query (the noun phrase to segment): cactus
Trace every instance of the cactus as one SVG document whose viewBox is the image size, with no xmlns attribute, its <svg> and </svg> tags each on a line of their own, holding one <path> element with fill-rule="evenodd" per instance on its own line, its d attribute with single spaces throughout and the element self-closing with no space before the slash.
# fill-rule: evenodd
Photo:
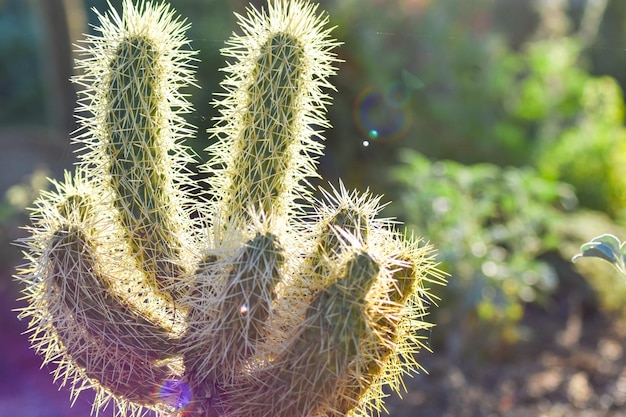
<svg viewBox="0 0 626 417">
<path fill-rule="evenodd" d="M 317 14 L 317 7 L 303 0 L 273 0 L 265 12 L 252 8 L 239 21 L 243 34 L 231 37 L 222 53 L 233 60 L 225 69 L 224 91 L 215 102 L 221 113 L 211 131 L 216 139 L 207 168 L 208 188 L 196 185 L 184 167 L 193 159 L 182 142 L 194 132 L 182 117 L 193 110 L 179 89 L 193 83 L 193 54 L 184 35 L 188 25 L 167 5 L 123 0 L 122 13 L 99 14 L 99 34 L 86 39 L 75 81 L 86 87 L 79 105 L 81 129 L 74 139 L 81 149 L 79 166 L 38 199 L 32 214 L 31 236 L 23 240 L 26 261 L 15 277 L 24 284 L 25 306 L 19 316 L 29 319 L 30 342 L 47 364 L 54 364 L 53 379 L 71 388 L 73 398 L 86 388 L 96 390 L 95 413 L 112 403 L 116 416 L 139 416 L 148 413 L 200 417 L 268 417 L 369 415 L 383 409 L 384 385 L 399 390 L 404 375 L 419 370 L 414 354 L 425 348 L 420 331 L 432 327 L 424 318 L 433 299 L 429 285 L 443 283 L 429 245 L 399 232 L 391 220 L 378 218 L 381 197 L 346 190 L 342 184 L 316 197 L 306 179 L 315 176 L 316 158 L 323 152 L 319 133 L 311 126 L 330 127 L 323 114 L 331 99 L 326 93 L 336 60 L 325 15 Z"/>
</svg>

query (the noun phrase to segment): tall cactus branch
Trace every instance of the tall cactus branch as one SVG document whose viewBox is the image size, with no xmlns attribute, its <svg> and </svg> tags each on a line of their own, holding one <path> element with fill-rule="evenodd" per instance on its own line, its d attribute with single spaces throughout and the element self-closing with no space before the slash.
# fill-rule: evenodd
<svg viewBox="0 0 626 417">
<path fill-rule="evenodd" d="M 92 168 L 99 181 L 103 181 L 101 193 L 110 193 L 110 199 L 133 256 L 149 282 L 159 291 L 173 284 L 173 280 L 185 272 L 182 253 L 189 242 L 188 210 L 192 202 L 180 189 L 181 185 L 194 186 L 183 169 L 190 160 L 187 150 L 180 142 L 191 134 L 192 129 L 181 116 L 192 109 L 179 90 L 193 81 L 191 62 L 194 52 L 188 48 L 184 33 L 188 25 L 176 18 L 172 10 L 164 4 L 157 6 L 142 2 L 136 9 L 129 0 L 124 0 L 124 18 L 113 12 L 108 16 L 100 15 L 102 36 L 89 38 L 89 47 L 81 51 L 87 57 L 78 65 L 85 73 L 75 81 L 86 86 L 82 109 L 92 116 L 81 120 L 85 133 L 76 139 L 89 150 L 83 157 L 82 165 Z"/>
<path fill-rule="evenodd" d="M 208 167 L 215 180 L 211 185 L 220 201 L 218 216 L 235 224 L 246 221 L 251 210 L 279 216 L 292 215 L 295 197 L 311 194 L 303 180 L 316 175 L 315 158 L 321 154 L 322 147 L 312 126 L 329 127 L 323 113 L 330 99 L 321 89 L 331 87 L 326 78 L 336 72 L 331 63 L 336 60 L 330 51 L 339 43 L 329 38 L 329 30 L 323 28 L 328 18 L 315 16 L 317 5 L 301 2 L 270 1 L 268 13 L 251 9 L 247 17 L 237 16 L 244 34 L 232 36 L 222 54 L 236 60 L 223 70 L 228 74 L 222 85 L 226 91 L 216 103 L 221 113 L 212 132 L 219 140 L 219 144 L 208 150 L 215 156 Z"/>
</svg>

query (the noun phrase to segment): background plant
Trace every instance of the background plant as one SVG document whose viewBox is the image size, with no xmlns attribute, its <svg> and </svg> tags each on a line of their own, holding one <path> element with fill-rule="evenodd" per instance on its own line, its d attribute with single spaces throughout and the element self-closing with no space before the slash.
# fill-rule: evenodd
<svg viewBox="0 0 626 417">
<path fill-rule="evenodd" d="M 524 329 L 520 325 L 525 303 L 539 303 L 557 287 L 558 279 L 551 265 L 541 260 L 540 256 L 557 247 L 559 242 L 554 223 L 562 216 L 563 208 L 575 204 L 575 198 L 570 187 L 543 179 L 532 169 L 521 170 L 513 168 L 503 169 L 491 164 L 464 165 L 451 161 L 430 162 L 425 156 L 415 152 L 405 152 L 404 158 L 405 163 L 394 170 L 394 176 L 402 187 L 402 196 L 398 210 L 404 214 L 407 225 L 420 234 L 426 235 L 439 247 L 438 258 L 452 278 L 444 291 L 445 308 L 438 316 L 440 323 L 448 325 L 447 342 L 450 356 L 456 359 L 467 348 L 475 351 L 472 341 L 480 334 L 481 340 L 487 340 L 486 347 L 512 344 L 524 337 Z"/>
<path fill-rule="evenodd" d="M 564 267 L 574 254 L 572 250 L 597 233 L 588 235 L 589 229 L 611 230 L 610 225 L 621 221 L 623 176 L 616 175 L 623 168 L 623 103 L 620 71 L 598 68 L 590 56 L 606 58 L 605 46 L 618 44 L 621 35 L 604 25 L 603 12 L 606 5 L 605 19 L 613 20 L 623 7 L 613 2 L 546 2 L 506 4 L 488 1 L 466 3 L 445 1 L 404 8 L 405 14 L 391 8 L 385 10 L 359 9 L 357 14 L 367 21 L 388 23 L 364 25 L 354 23 L 344 38 L 354 46 L 348 59 L 350 76 L 340 77 L 339 86 L 351 96 L 356 109 L 360 90 L 372 84 L 385 93 L 399 87 L 406 98 L 399 108 L 394 100 L 376 102 L 384 109 L 372 114 L 400 115 L 410 121 L 410 127 L 399 137 L 381 136 L 377 138 L 365 136 L 356 117 L 346 126 L 339 121 L 338 130 L 353 133 L 355 141 L 339 144 L 355 184 L 366 179 L 396 200 L 405 202 L 399 207 L 389 207 L 393 214 L 422 227 L 424 220 L 417 217 L 419 202 L 410 203 L 411 198 L 422 202 L 421 190 L 436 187 L 428 183 L 408 180 L 412 176 L 385 181 L 392 166 L 402 163 L 407 149 L 415 149 L 433 161 L 450 160 L 469 165 L 467 177 L 472 177 L 473 165 L 487 162 L 513 173 L 536 172 L 531 176 L 544 179 L 546 184 L 570 183 L 578 201 L 576 213 L 540 209 L 535 214 L 547 223 L 558 225 L 534 256 L 517 245 L 526 260 L 547 252 L 542 259 L 559 273 L 555 297 L 572 289 L 571 280 L 576 282 L 576 290 L 586 294 L 585 302 L 592 308 L 617 313 L 623 303 L 624 289 L 605 268 L 584 267 L 580 262 L 574 268 Z M 522 334 L 518 325 L 500 327 L 487 326 L 494 336 L 487 345 L 488 352 L 503 352 L 501 340 L 517 340 Z M 462 301 L 473 296 L 452 297 L 448 292 L 439 314 L 454 317 L 466 307 Z M 480 224 L 485 217 L 499 218 L 499 209 L 492 207 L 492 214 L 456 212 L 460 222 Z M 478 263 L 476 280 L 470 272 L 465 281 L 479 300 L 488 282 L 481 275 Z M 539 305 L 540 297 L 531 303 L 514 303 L 518 317 L 529 306 L 545 312 L 560 301 L 550 296 L 545 305 Z M 421 229 L 442 227 L 442 240 L 455 242 L 450 229 L 435 221 Z M 456 257 L 446 266 L 457 275 L 468 259 Z M 422 86 L 413 89 L 403 76 L 407 72 L 418 78 Z M 484 311 L 502 311 L 502 304 L 491 305 L 483 298 Z M 533 189 L 519 191 L 520 195 L 533 195 Z M 609 219 L 599 213 L 590 213 L 589 209 L 608 213 Z M 526 205 L 521 201 L 517 209 L 522 213 Z M 538 198 L 536 205 L 551 204 Z M 534 181 L 527 181 L 525 186 L 536 187 Z M 344 114 L 337 120 L 348 120 L 350 115 Z M 456 193 L 442 186 L 442 193 Z M 349 9 L 346 5 L 343 17 L 347 19 Z M 439 195 L 434 191 L 429 197 L 436 199 Z M 424 197 L 423 204 L 428 207 L 428 198 Z M 359 42 L 357 36 L 368 41 Z"/>
<path fill-rule="evenodd" d="M 619 5 L 588 1 L 585 5 L 564 2 L 554 11 L 548 3 L 503 5 L 487 0 L 463 4 L 454 0 L 446 0 L 412 8 L 402 15 L 394 9 L 361 8 L 356 13 L 362 20 L 386 23 L 377 25 L 358 25 L 358 20 L 339 29 L 343 38 L 352 45 L 346 71 L 340 72 L 338 83 L 355 109 L 359 108 L 358 97 L 364 89 L 374 86 L 383 94 L 395 91 L 403 101 L 383 100 L 370 115 L 378 115 L 381 133 L 396 116 L 407 120 L 408 128 L 402 135 L 368 138 L 359 127 L 360 119 L 346 112 L 350 105 L 335 108 L 336 130 L 344 136 L 354 136 L 354 141 L 333 143 L 355 181 L 368 180 L 374 189 L 394 193 L 383 180 L 385 168 L 401 161 L 399 149 L 412 148 L 435 160 L 448 159 L 467 164 L 487 162 L 502 166 L 534 166 L 544 177 L 573 184 L 578 192 L 581 206 L 606 211 L 616 218 L 615 201 L 623 186 L 613 173 L 619 169 L 620 141 L 623 131 L 621 89 L 616 82 L 621 72 L 601 73 L 593 69 L 589 54 L 599 55 L 600 51 L 589 47 L 594 44 L 605 6 L 613 13 Z M 335 14 L 341 19 L 355 19 L 355 12 L 347 4 Z M 616 158 L 593 158 L 582 160 L 579 153 L 596 154 L 600 148 Z M 421 81 L 421 88 L 412 88 L 402 75 L 408 72 Z M 603 182 L 607 192 L 591 185 Z M 365 138 L 372 144 L 366 149 L 361 145 Z M 590 18 L 599 13 L 600 20 Z"/>
</svg>

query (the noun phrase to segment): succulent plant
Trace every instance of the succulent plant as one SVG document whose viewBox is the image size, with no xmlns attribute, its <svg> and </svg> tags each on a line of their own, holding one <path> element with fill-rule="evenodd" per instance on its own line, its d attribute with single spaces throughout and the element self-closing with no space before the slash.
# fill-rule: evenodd
<svg viewBox="0 0 626 417">
<path fill-rule="evenodd" d="M 330 127 L 323 114 L 331 98 L 326 94 L 338 43 L 330 38 L 325 15 L 317 13 L 317 6 L 302 0 L 274 0 L 265 12 L 252 8 L 239 21 L 243 34 L 231 37 L 222 53 L 231 59 L 221 93 L 215 103 L 221 112 L 211 132 L 216 140 L 206 170 L 208 185 L 197 184 L 185 167 L 193 160 L 182 142 L 195 131 L 183 117 L 193 109 L 179 89 L 193 83 L 195 55 L 184 35 L 188 25 L 168 5 L 124 0 L 121 15 L 114 11 L 99 15 L 99 33 L 86 39 L 75 81 L 85 87 L 79 106 L 82 129 L 74 138 L 82 158 L 75 170 L 38 199 L 31 215 L 30 237 L 23 240 L 26 262 L 15 277 L 23 283 L 26 303 L 19 316 L 28 319 L 31 344 L 53 368 L 54 380 L 71 388 L 73 398 L 85 389 L 95 389 L 94 413 L 112 403 L 117 416 L 161 415 L 210 416 L 325 416 L 366 415 L 382 410 L 383 385 L 398 391 L 404 375 L 420 368 L 414 355 L 425 347 L 421 331 L 432 326 L 424 320 L 433 299 L 429 286 L 445 282 L 434 264 L 432 247 L 399 231 L 392 220 L 378 218 L 381 198 L 335 186 L 316 197 L 307 179 L 315 176 L 316 159 L 322 152 L 319 128 Z"/>
</svg>

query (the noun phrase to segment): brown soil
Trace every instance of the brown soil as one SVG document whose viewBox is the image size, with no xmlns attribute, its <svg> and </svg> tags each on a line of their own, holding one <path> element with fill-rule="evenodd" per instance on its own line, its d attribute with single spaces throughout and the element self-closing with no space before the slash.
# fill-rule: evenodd
<svg viewBox="0 0 626 417">
<path fill-rule="evenodd" d="M 497 416 L 530 417 L 626 417 L 626 327 L 622 321 L 595 310 L 587 311 L 578 303 L 567 302 L 569 308 L 554 306 L 549 311 L 528 309 L 524 323 L 534 329 L 531 339 L 491 358 L 473 361 L 460 361 L 455 366 L 440 353 L 421 353 L 421 362 L 429 372 L 406 381 L 408 392 L 402 400 L 392 397 L 387 406 L 393 417 L 493 417 Z"/>
</svg>

